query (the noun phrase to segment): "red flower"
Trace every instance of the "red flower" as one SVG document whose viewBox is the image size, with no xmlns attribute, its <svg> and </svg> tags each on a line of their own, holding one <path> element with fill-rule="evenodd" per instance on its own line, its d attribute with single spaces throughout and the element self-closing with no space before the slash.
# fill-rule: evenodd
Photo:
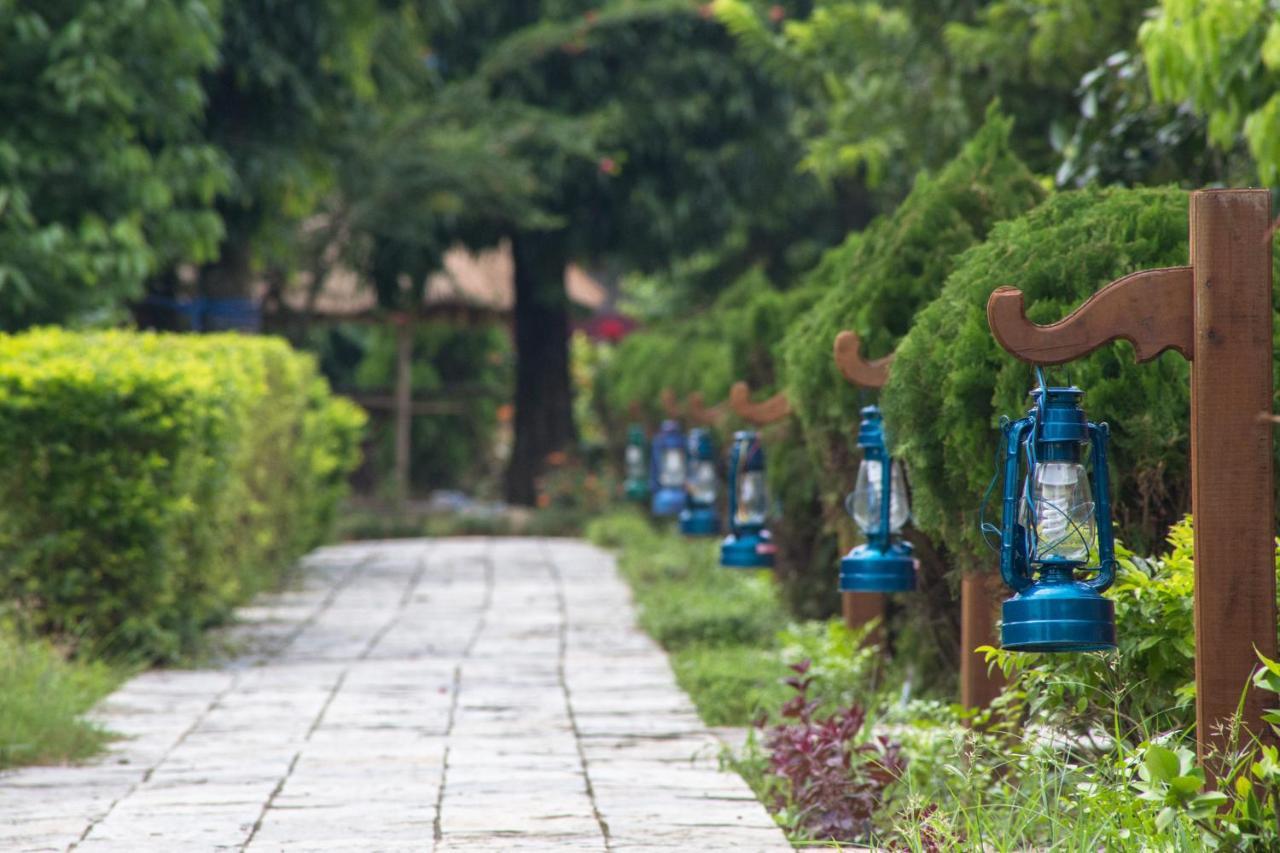
<svg viewBox="0 0 1280 853">
<path fill-rule="evenodd" d="M 776 24 L 782 21 L 786 15 L 785 9 L 780 5 L 776 4 L 770 7 L 768 14 L 770 21 Z"/>
</svg>

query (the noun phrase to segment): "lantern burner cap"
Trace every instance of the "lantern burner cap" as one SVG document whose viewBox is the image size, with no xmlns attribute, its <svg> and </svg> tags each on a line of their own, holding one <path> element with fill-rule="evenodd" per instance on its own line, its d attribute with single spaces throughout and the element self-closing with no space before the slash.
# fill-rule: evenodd
<svg viewBox="0 0 1280 853">
<path fill-rule="evenodd" d="M 1110 650 L 1116 648 L 1114 604 L 1082 581 L 1038 582 L 1002 603 L 1002 647 L 1009 650 L 1028 652 L 1074 652 Z"/>
<path fill-rule="evenodd" d="M 909 543 L 898 541 L 883 549 L 877 545 L 869 543 L 856 547 L 840 561 L 839 592 L 886 593 L 913 591 L 916 587 L 917 560 L 912 556 L 912 549 Z"/>
<path fill-rule="evenodd" d="M 737 535 L 731 534 L 724 539 L 721 548 L 721 563 L 722 567 L 750 569 L 773 567 L 776 548 L 772 541 L 769 531 L 764 529 L 752 532 L 740 531 Z"/>
<path fill-rule="evenodd" d="M 720 524 L 716 512 L 713 507 L 698 506 L 696 507 L 687 507 L 679 514 L 679 524 L 680 532 L 687 536 L 715 536 L 720 534 Z"/>
</svg>

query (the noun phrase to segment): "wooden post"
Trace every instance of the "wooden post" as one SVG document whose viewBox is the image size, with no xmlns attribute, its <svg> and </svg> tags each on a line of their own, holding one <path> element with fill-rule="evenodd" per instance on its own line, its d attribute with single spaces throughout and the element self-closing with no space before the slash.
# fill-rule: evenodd
<svg viewBox="0 0 1280 853">
<path fill-rule="evenodd" d="M 1020 360 L 1056 365 L 1080 357 L 1119 337 L 1132 341 L 1139 362 L 1172 348 L 1191 360 L 1191 484 L 1195 539 L 1196 712 L 1198 749 L 1202 759 L 1228 742 L 1230 724 L 1256 665 L 1255 649 L 1274 659 L 1277 647 L 1272 450 L 1272 283 L 1269 192 L 1265 190 L 1206 190 L 1192 193 L 1190 204 L 1190 267 L 1142 271 L 1110 283 L 1062 322 L 1041 328 L 1026 321 L 1021 292 L 1011 288 L 996 289 L 988 303 L 988 319 L 997 341 Z M 1261 696 L 1249 689 L 1240 723 L 1254 734 L 1264 734 Z"/>
<path fill-rule="evenodd" d="M 1190 249 L 1194 286 L 1194 356 L 1191 363 L 1192 512 L 1194 517 L 1197 720 L 1201 758 L 1208 744 L 1226 745 L 1219 728 L 1236 712 L 1241 694 L 1258 662 L 1253 649 L 1276 659 L 1275 533 L 1271 422 L 1258 417 L 1272 410 L 1272 273 L 1270 239 L 1270 195 L 1267 190 L 1195 192 L 1190 205 Z M 1252 689 L 1246 697 L 1243 724 L 1261 733 L 1262 697 Z"/>
<path fill-rule="evenodd" d="M 979 646 L 1000 644 L 996 628 L 998 607 L 1004 597 L 999 577 L 995 573 L 965 572 L 962 577 L 961 600 L 960 697 L 961 705 L 966 708 L 985 708 L 1001 693 L 1005 681 L 1000 669 L 991 669 L 985 660 L 985 656 L 975 651 Z"/>
<path fill-rule="evenodd" d="M 1004 684 L 1003 675 L 997 670 L 989 670 L 982 657 L 974 653 L 975 648 L 996 643 L 998 639 L 995 633 L 995 612 L 1001 599 L 997 584 L 992 584 L 990 576 L 967 572 L 962 580 L 961 597 L 961 629 L 960 690 L 961 704 L 967 707 L 985 707 L 1001 690 Z M 862 359 L 859 337 L 849 330 L 837 334 L 834 344 L 834 359 L 843 376 L 852 384 L 869 388 L 881 388 L 887 383 L 893 355 L 870 361 Z M 883 617 L 885 609 L 885 596 L 881 594 L 844 593 L 845 622 L 851 627 L 864 624 L 872 618 Z"/>
<path fill-rule="evenodd" d="M 394 478 L 395 498 L 402 506 L 409 496 L 412 413 L 412 362 L 413 326 L 406 315 L 397 315 L 395 320 L 396 336 L 396 355 Z"/>
</svg>

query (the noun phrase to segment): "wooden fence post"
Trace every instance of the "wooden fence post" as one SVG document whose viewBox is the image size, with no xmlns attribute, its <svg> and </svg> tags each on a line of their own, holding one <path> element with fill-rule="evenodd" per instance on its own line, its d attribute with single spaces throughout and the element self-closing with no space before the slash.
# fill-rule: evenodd
<svg viewBox="0 0 1280 853">
<path fill-rule="evenodd" d="M 396 501 L 403 505 L 409 497 L 412 414 L 412 369 L 413 325 L 407 315 L 398 315 L 395 319 L 396 341 L 396 366 L 394 448 L 394 484 Z"/>
<path fill-rule="evenodd" d="M 988 300 L 988 321 L 998 342 L 1020 360 L 1056 365 L 1082 356 L 1118 337 L 1132 341 L 1139 362 L 1172 348 L 1191 361 L 1191 485 L 1195 538 L 1196 713 L 1198 750 L 1202 759 L 1227 743 L 1238 704 L 1256 666 L 1255 649 L 1275 659 L 1277 644 L 1272 447 L 1272 290 L 1270 194 L 1267 190 L 1204 190 L 1193 193 L 1190 202 L 1190 266 L 1138 272 L 1110 283 L 1059 324 L 1042 327 L 1027 322 L 1021 293 L 1014 288 L 998 288 Z M 1262 696 L 1250 689 L 1245 697 L 1243 725 L 1248 731 L 1264 735 Z"/>
</svg>

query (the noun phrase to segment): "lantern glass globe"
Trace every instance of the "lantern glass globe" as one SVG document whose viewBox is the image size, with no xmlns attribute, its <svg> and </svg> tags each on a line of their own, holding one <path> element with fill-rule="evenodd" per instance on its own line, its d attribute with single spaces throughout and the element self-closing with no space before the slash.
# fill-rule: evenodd
<svg viewBox="0 0 1280 853">
<path fill-rule="evenodd" d="M 765 523 L 768 511 L 768 497 L 764 471 L 744 471 L 738 481 L 738 492 L 734 522 L 738 525 L 750 525 L 761 526 Z"/>
<path fill-rule="evenodd" d="M 637 480 L 643 479 L 645 472 L 645 464 L 644 453 L 641 447 L 635 445 L 631 445 L 626 448 L 625 455 L 626 470 L 628 478 Z"/>
<path fill-rule="evenodd" d="M 1079 562 L 1088 561 L 1096 546 L 1096 531 L 1093 500 L 1088 476 L 1083 464 L 1072 462 L 1041 462 L 1036 465 L 1020 503 L 1019 522 L 1034 534 L 1035 548 L 1034 555 L 1037 559 Z M 1028 518 L 1029 511 L 1034 511 L 1034 521 Z"/>
<path fill-rule="evenodd" d="M 878 529 L 881 519 L 882 494 L 884 462 L 865 459 L 861 462 L 854 490 L 846 497 L 846 510 L 866 535 Z M 909 518 L 910 508 L 901 466 L 895 461 L 891 463 L 889 529 L 888 533 L 897 534 Z"/>
<path fill-rule="evenodd" d="M 682 488 L 685 482 L 686 460 L 683 448 L 673 447 L 664 449 L 661 455 L 658 481 L 662 487 L 675 489 Z"/>
<path fill-rule="evenodd" d="M 717 480 L 714 463 L 709 460 L 698 460 L 692 463 L 692 469 L 686 487 L 690 498 L 693 502 L 703 505 L 709 505 L 714 503 L 716 498 Z"/>
</svg>

